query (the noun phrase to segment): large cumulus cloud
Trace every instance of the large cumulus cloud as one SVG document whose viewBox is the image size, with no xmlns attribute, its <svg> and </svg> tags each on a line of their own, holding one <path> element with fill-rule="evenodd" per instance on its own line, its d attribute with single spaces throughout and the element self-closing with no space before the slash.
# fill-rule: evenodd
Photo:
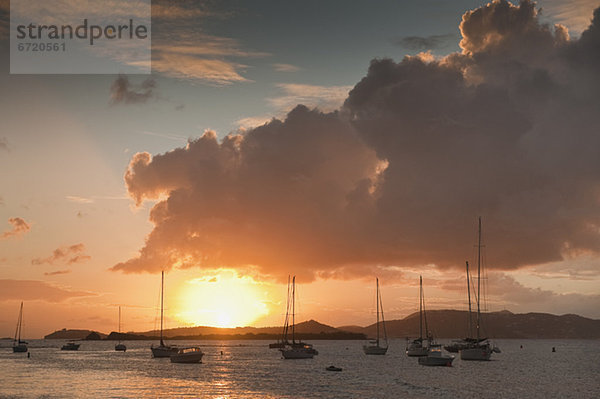
<svg viewBox="0 0 600 399">
<path fill-rule="evenodd" d="M 462 51 L 434 61 L 408 56 L 398 64 L 389 59 L 373 60 L 365 77 L 350 92 L 342 109 L 328 114 L 298 106 L 283 121 L 275 120 L 241 135 L 230 135 L 220 142 L 211 131 L 186 146 L 161 155 L 135 154 L 124 177 L 130 194 L 138 204 L 147 199 L 158 200 L 150 215 L 155 226 L 139 255 L 112 268 L 127 272 L 152 271 L 175 267 L 227 267 L 246 268 L 277 276 L 302 271 L 308 278 L 317 275 L 353 276 L 370 273 L 374 267 L 396 270 L 395 266 L 431 265 L 462 268 L 472 250 L 477 216 L 483 216 L 490 267 L 507 269 L 558 260 L 568 253 L 598 253 L 600 224 L 599 99 L 600 10 L 596 10 L 591 27 L 578 39 L 570 39 L 566 27 L 541 25 L 535 4 L 525 0 L 518 6 L 498 0 L 464 15 L 460 26 Z"/>
</svg>

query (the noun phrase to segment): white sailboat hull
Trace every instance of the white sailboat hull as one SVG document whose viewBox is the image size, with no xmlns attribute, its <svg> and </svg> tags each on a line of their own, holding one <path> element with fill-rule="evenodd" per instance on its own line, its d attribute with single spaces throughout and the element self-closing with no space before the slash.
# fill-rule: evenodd
<svg viewBox="0 0 600 399">
<path fill-rule="evenodd" d="M 177 353 L 178 349 L 178 348 L 167 346 L 160 346 L 151 348 L 153 358 L 167 358 L 176 353 Z"/>
<path fill-rule="evenodd" d="M 366 355 L 385 355 L 388 349 L 387 347 L 383 347 L 375 345 L 363 345 L 363 350 Z"/>
<path fill-rule="evenodd" d="M 283 349 L 280 349 L 281 352 L 284 359 L 310 359 L 314 356 L 313 352 L 304 348 L 287 348 Z"/>
<path fill-rule="evenodd" d="M 462 360 L 486 361 L 490 360 L 493 349 L 488 345 L 478 345 L 469 348 L 463 349 L 460 352 L 461 361 Z"/>
<path fill-rule="evenodd" d="M 420 365 L 429 366 L 444 366 L 451 367 L 455 356 L 449 356 L 443 355 L 441 356 L 427 356 L 419 357 L 418 362 Z"/>
<path fill-rule="evenodd" d="M 175 353 L 170 356 L 170 361 L 173 363 L 201 363 L 202 358 L 204 354 L 199 348 L 193 347 L 195 348 L 186 348 L 182 349 Z"/>
<path fill-rule="evenodd" d="M 416 341 L 408 344 L 406 348 L 406 352 L 407 356 L 412 357 L 418 357 L 427 356 L 428 352 L 428 347 L 423 345 L 422 342 Z"/>
</svg>

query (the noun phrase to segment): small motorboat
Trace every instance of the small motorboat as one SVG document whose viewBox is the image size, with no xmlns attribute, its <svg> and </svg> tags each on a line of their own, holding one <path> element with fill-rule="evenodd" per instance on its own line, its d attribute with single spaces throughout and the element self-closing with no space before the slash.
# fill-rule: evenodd
<svg viewBox="0 0 600 399">
<path fill-rule="evenodd" d="M 447 355 L 442 353 L 441 345 L 437 344 L 433 344 L 429 346 L 427 356 L 423 356 L 418 358 L 418 364 L 426 366 L 444 366 L 451 367 L 455 356 L 451 355 Z"/>
<path fill-rule="evenodd" d="M 61 347 L 61 350 L 77 351 L 79 349 L 80 345 L 73 342 L 69 342 L 67 343 Z"/>
<path fill-rule="evenodd" d="M 341 368 L 331 365 L 326 368 L 327 371 L 333 371 L 338 372 L 342 371 L 342 368 Z"/>
<path fill-rule="evenodd" d="M 173 363 L 201 363 L 202 358 L 204 354 L 199 347 L 187 347 L 180 349 L 175 353 L 170 356 L 170 361 Z"/>
</svg>

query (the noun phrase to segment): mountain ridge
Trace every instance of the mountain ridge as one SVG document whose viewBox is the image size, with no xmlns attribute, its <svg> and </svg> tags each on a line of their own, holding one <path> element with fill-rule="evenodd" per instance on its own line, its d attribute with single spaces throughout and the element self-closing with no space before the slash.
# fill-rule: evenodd
<svg viewBox="0 0 600 399">
<path fill-rule="evenodd" d="M 554 315 L 547 313 L 532 312 L 526 313 L 514 313 L 504 310 L 482 314 L 482 331 L 488 338 L 575 339 L 600 339 L 600 320 L 588 318 L 574 314 Z M 282 326 L 260 327 L 244 327 L 226 328 L 203 326 L 180 327 L 164 330 L 163 335 L 168 338 L 175 337 L 181 339 L 188 337 L 211 339 L 223 339 L 229 336 L 241 339 L 272 339 L 282 334 Z M 431 310 L 426 313 L 429 329 L 435 338 L 458 338 L 467 336 L 468 312 L 459 310 Z M 351 337 L 355 334 L 374 336 L 376 329 L 376 323 L 364 327 L 353 325 L 333 327 L 311 319 L 295 325 L 296 333 L 303 336 L 310 336 L 314 339 L 338 339 L 332 337 L 339 336 Z M 419 317 L 417 312 L 400 319 L 386 321 L 386 330 L 389 338 L 418 337 L 419 329 Z M 85 339 L 93 330 L 71 330 L 63 329 L 47 335 L 44 339 Z M 159 335 L 157 329 L 143 332 L 129 332 L 121 336 L 125 337 L 130 336 L 139 339 L 151 339 Z M 118 333 L 112 332 L 111 335 L 99 333 L 102 336 L 114 336 Z M 472 313 L 473 321 L 477 314 Z"/>
</svg>

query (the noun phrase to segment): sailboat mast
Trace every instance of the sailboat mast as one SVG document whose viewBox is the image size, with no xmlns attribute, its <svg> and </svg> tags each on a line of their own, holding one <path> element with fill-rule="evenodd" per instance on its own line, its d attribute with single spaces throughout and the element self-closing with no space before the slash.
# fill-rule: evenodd
<svg viewBox="0 0 600 399">
<path fill-rule="evenodd" d="M 469 310 L 468 317 L 468 337 L 471 337 L 472 331 L 472 319 L 471 315 L 472 311 L 471 306 L 470 283 L 469 268 L 469 264 L 467 260 L 466 263 L 467 284 L 468 292 L 468 312 Z"/>
<path fill-rule="evenodd" d="M 292 283 L 292 343 L 295 343 L 295 276 L 293 276 Z"/>
<path fill-rule="evenodd" d="M 378 303 L 379 301 L 379 307 L 381 315 L 381 320 L 383 328 L 384 339 L 386 343 L 386 347 L 387 345 L 387 333 L 386 329 L 385 324 L 384 312 L 382 302 L 381 295 L 379 292 L 379 298 Z"/>
<path fill-rule="evenodd" d="M 19 342 L 20 344 L 21 338 L 21 332 L 22 318 L 23 306 L 23 302 L 21 302 L 20 309 L 17 326 L 16 329 L 15 333 L 15 337 L 14 341 Z"/>
<path fill-rule="evenodd" d="M 379 292 L 379 285 L 378 278 L 376 278 L 376 298 L 377 306 L 376 304 L 377 310 L 377 322 L 376 327 L 377 331 L 376 340 L 377 346 L 379 346 L 379 338 L 380 334 L 379 329 L 379 297 L 380 299 Z"/>
<path fill-rule="evenodd" d="M 422 307 L 423 303 L 422 282 L 422 276 L 420 276 L 420 306 L 419 313 L 420 333 L 420 340 L 424 339 L 423 338 L 423 319 Z"/>
<path fill-rule="evenodd" d="M 161 271 L 161 313 L 160 334 L 160 345 L 162 346 L 164 345 L 163 340 L 163 315 L 164 295 L 164 271 Z"/>
<path fill-rule="evenodd" d="M 481 269 L 481 217 L 479 217 L 478 222 L 478 266 L 477 289 L 477 329 L 476 333 L 477 335 L 477 339 L 479 342 L 480 326 L 480 291 Z"/>
</svg>

